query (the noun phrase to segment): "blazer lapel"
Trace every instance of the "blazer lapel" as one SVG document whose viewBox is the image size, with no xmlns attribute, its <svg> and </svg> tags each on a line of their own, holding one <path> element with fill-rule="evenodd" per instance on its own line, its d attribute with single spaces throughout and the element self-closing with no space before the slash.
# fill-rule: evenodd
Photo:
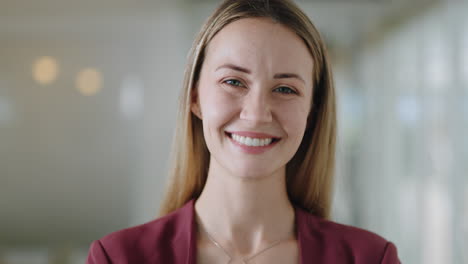
<svg viewBox="0 0 468 264">
<path fill-rule="evenodd" d="M 311 221 L 309 213 L 300 208 L 295 207 L 295 211 L 297 230 L 298 241 L 299 245 L 300 257 L 300 264 L 316 263 L 320 263 L 320 255 L 317 242 L 312 235 L 313 235 L 313 222 Z"/>
<path fill-rule="evenodd" d="M 183 206 L 177 214 L 175 226 L 176 233 L 172 242 L 172 246 L 174 254 L 174 264 L 195 264 L 196 260 L 196 224 L 194 216 L 194 201 L 196 200 L 192 199 Z"/>
</svg>

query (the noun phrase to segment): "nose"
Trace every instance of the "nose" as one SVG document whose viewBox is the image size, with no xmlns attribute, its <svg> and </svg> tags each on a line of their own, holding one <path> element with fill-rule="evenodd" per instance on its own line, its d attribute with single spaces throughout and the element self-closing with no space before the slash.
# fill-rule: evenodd
<svg viewBox="0 0 468 264">
<path fill-rule="evenodd" d="M 254 123 L 267 123 L 272 121 L 271 105 L 266 95 L 261 92 L 256 92 L 250 91 L 244 98 L 243 103 L 242 110 L 240 114 L 240 119 L 248 121 Z"/>
</svg>

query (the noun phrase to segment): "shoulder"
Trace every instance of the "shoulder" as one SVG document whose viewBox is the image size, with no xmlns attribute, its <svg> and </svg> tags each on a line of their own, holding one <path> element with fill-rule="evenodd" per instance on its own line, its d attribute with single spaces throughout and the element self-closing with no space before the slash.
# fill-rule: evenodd
<svg viewBox="0 0 468 264">
<path fill-rule="evenodd" d="M 154 220 L 144 224 L 120 230 L 109 234 L 100 239 L 102 245 L 109 250 L 114 250 L 117 252 L 121 249 L 138 248 L 143 249 L 149 245 L 158 245 L 162 241 L 166 241 L 171 239 L 174 233 L 175 224 L 177 217 L 174 213 L 173 214 Z"/>
<path fill-rule="evenodd" d="M 321 234 L 325 236 L 329 239 L 338 242 L 345 243 L 349 243 L 356 247 L 382 246 L 386 244 L 387 240 L 373 232 L 360 228 L 348 225 L 343 224 L 328 220 L 313 216 L 310 217 L 310 222 L 315 228 L 314 232 Z"/>
<path fill-rule="evenodd" d="M 381 236 L 367 230 L 352 226 L 338 223 L 318 217 L 303 211 L 302 216 L 304 225 L 302 229 L 303 234 L 299 234 L 312 244 L 314 244 L 314 248 L 320 248 L 322 258 L 330 260 L 331 259 L 335 260 L 341 263 L 379 263 L 398 264 L 399 262 L 395 245 Z"/>
<path fill-rule="evenodd" d="M 174 253 L 175 247 L 173 247 L 175 240 L 181 238 L 181 229 L 189 219 L 185 219 L 187 216 L 187 205 L 165 216 L 146 223 L 117 231 L 109 234 L 98 240 L 94 241 L 91 245 L 88 256 L 88 264 L 101 263 L 146 263 L 151 260 L 162 260 Z M 93 263 L 93 257 L 95 260 Z"/>
</svg>

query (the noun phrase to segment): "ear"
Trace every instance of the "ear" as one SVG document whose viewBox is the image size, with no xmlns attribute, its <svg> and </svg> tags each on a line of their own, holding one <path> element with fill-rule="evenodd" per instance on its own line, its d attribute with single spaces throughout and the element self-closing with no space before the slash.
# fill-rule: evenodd
<svg viewBox="0 0 468 264">
<path fill-rule="evenodd" d="M 202 119 L 202 115 L 200 106 L 199 102 L 198 89 L 198 80 L 195 84 L 191 94 L 191 104 L 190 108 L 192 113 L 197 116 L 201 121 Z"/>
</svg>

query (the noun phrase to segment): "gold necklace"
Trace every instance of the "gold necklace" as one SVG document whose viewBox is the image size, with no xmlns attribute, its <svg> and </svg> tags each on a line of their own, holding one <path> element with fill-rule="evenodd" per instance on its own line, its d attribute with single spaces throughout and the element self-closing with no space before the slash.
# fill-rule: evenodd
<svg viewBox="0 0 468 264">
<path fill-rule="evenodd" d="M 248 264 L 248 260 L 249 261 L 255 257 L 269 249 L 270 249 L 279 244 L 287 240 L 287 238 L 285 239 L 281 239 L 273 243 L 254 254 L 250 256 L 242 258 L 242 263 L 247 264 Z M 203 229 L 205 233 L 209 239 L 213 244 L 224 252 L 224 254 L 228 256 L 229 258 L 228 264 L 233 260 L 233 257 L 210 235 L 204 227 Z"/>
</svg>

